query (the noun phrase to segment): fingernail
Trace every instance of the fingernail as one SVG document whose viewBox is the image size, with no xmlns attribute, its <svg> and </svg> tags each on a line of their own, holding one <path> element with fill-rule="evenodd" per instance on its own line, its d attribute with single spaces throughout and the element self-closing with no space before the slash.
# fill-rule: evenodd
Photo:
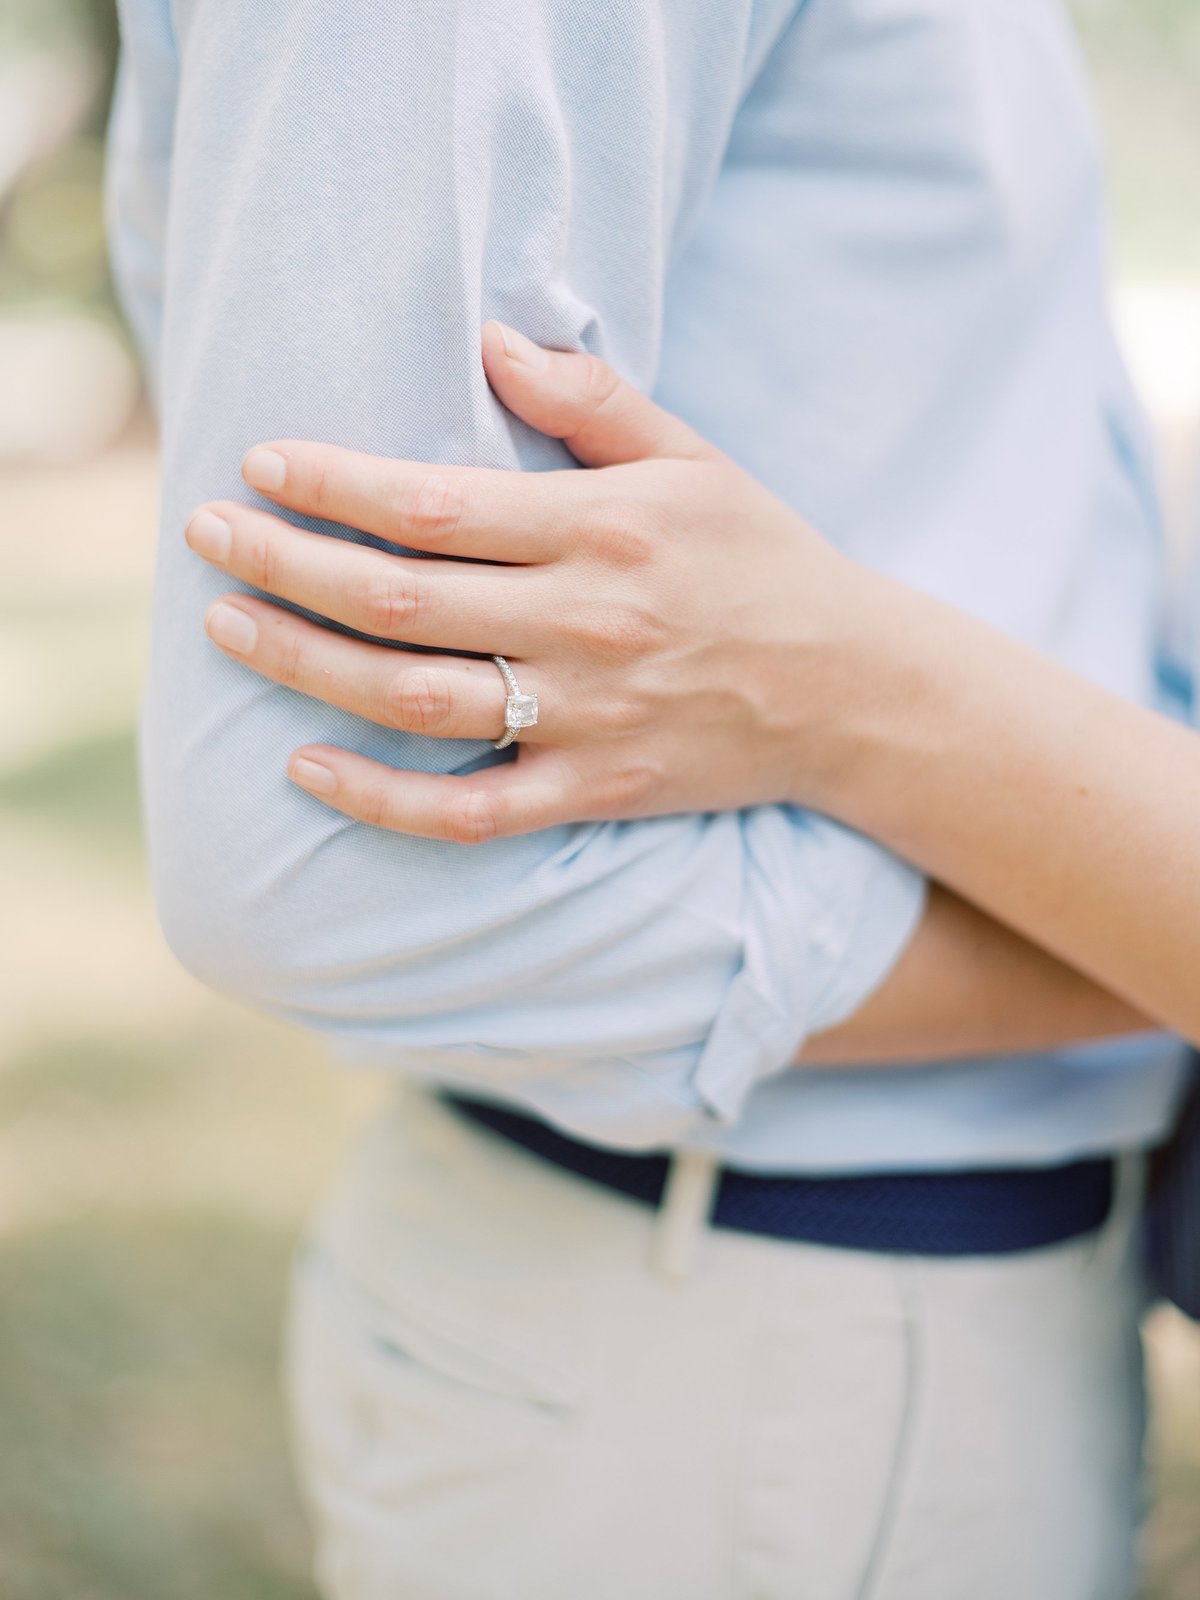
<svg viewBox="0 0 1200 1600">
<path fill-rule="evenodd" d="M 545 370 L 549 364 L 548 352 L 522 334 L 502 323 L 497 322 L 506 354 L 513 361 L 536 370 Z"/>
<path fill-rule="evenodd" d="M 232 542 L 232 528 L 226 520 L 207 510 L 201 510 L 196 513 L 187 525 L 186 538 L 190 547 L 205 559 L 220 564 L 228 559 Z"/>
<path fill-rule="evenodd" d="M 217 602 L 208 612 L 205 621 L 206 630 L 210 638 L 220 646 L 246 656 L 253 651 L 258 641 L 258 629 L 252 618 L 240 608 L 225 602 Z"/>
<path fill-rule="evenodd" d="M 309 792 L 322 797 L 331 797 L 337 792 L 337 781 L 333 772 L 325 766 L 306 758 L 298 757 L 291 763 L 290 776 L 297 785 Z"/>
<path fill-rule="evenodd" d="M 263 447 L 254 447 L 246 455 L 242 464 L 242 474 L 246 482 L 255 488 L 268 493 L 276 492 L 282 488 L 286 479 L 287 464 L 285 458 L 277 452 Z"/>
</svg>

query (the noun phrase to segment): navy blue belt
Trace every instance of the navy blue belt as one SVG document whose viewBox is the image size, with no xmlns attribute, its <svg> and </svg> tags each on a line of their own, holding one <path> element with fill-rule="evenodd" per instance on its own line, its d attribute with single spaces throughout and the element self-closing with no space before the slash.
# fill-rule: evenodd
<svg viewBox="0 0 1200 1600">
<path fill-rule="evenodd" d="M 727 1168 L 722 1172 L 710 1221 L 717 1227 L 788 1240 L 863 1251 L 939 1256 L 1006 1254 L 1049 1246 L 1097 1230 L 1108 1216 L 1113 1196 L 1113 1161 L 1105 1157 L 1055 1167 L 811 1177 L 746 1173 Z M 669 1157 L 661 1154 L 632 1154 L 588 1145 L 519 1113 L 457 1095 L 445 1095 L 446 1102 L 473 1123 L 574 1174 L 652 1207 L 660 1203 L 669 1168 Z"/>
</svg>

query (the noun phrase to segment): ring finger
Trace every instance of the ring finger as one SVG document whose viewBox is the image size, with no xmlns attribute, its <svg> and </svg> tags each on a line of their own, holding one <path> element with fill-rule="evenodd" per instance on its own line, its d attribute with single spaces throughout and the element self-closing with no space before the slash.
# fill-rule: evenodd
<svg viewBox="0 0 1200 1600">
<path fill-rule="evenodd" d="M 408 732 L 445 738 L 498 740 L 504 732 L 506 686 L 492 661 L 400 650 L 345 637 L 249 595 L 235 594 L 213 603 L 204 622 L 210 638 L 226 653 L 271 680 L 382 725 Z M 549 741 L 554 724 L 553 707 L 539 702 L 539 722 L 521 733 L 523 742 Z M 538 693 L 537 674 L 527 664 L 513 662 L 523 693 Z"/>
</svg>

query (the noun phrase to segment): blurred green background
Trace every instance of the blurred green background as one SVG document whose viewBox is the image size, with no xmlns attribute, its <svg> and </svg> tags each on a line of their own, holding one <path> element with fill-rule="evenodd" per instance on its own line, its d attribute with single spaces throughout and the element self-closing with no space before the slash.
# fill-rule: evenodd
<svg viewBox="0 0 1200 1600">
<path fill-rule="evenodd" d="M 290 1479 L 276 1373 L 278 1325 L 289 1252 L 303 1217 L 373 1086 L 334 1073 L 308 1038 L 243 1015 L 202 990 L 174 967 L 155 931 L 138 837 L 132 731 L 144 649 L 156 498 L 154 443 L 131 354 L 113 306 L 103 247 L 100 199 L 101 139 L 116 37 L 111 5 L 97 0 L 0 0 L 0 521 L 6 577 L 0 592 L 0 1365 L 0 1597 L 16 1600 L 311 1600 L 304 1529 Z M 1075 8 L 1097 84 L 1111 156 L 1120 319 L 1136 374 L 1159 425 L 1171 525 L 1180 548 L 1195 525 L 1200 444 L 1200 3 L 1196 0 L 1080 0 Z M 1146 1600 L 1195 1600 L 1200 1594 L 1200 1336 L 1176 1318 L 1156 1312 L 1148 1329 L 1156 1403 L 1152 1446 L 1155 1500 L 1146 1535 Z"/>
</svg>

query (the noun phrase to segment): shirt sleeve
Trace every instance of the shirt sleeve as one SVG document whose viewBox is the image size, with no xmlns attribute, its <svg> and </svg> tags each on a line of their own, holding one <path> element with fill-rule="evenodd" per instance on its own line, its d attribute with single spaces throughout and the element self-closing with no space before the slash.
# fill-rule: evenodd
<svg viewBox="0 0 1200 1600">
<path fill-rule="evenodd" d="M 140 17 L 138 26 L 124 29 L 109 124 L 105 194 L 110 250 L 115 278 L 131 328 L 142 355 L 143 367 L 153 398 L 158 398 L 159 347 L 163 313 L 166 226 L 173 128 L 177 94 L 177 55 L 166 6 Z"/>
<path fill-rule="evenodd" d="M 786 806 L 556 829 L 471 849 L 375 831 L 337 816 L 287 782 L 286 757 L 302 741 L 332 741 L 398 767 L 458 773 L 494 756 L 488 746 L 400 735 L 263 681 L 207 644 L 201 615 L 229 583 L 188 552 L 181 533 L 189 510 L 205 497 L 249 497 L 237 473 L 243 450 L 263 437 L 314 437 L 391 455 L 534 470 L 565 464 L 560 447 L 517 424 L 489 395 L 477 354 L 480 322 L 496 315 L 550 344 L 597 350 L 645 388 L 653 384 L 669 272 L 718 173 L 741 95 L 793 7 L 638 0 L 588 10 L 553 0 L 398 7 L 370 0 L 337 13 L 281 0 L 238 11 L 196 0 L 169 64 L 148 49 L 150 0 L 126 0 L 127 56 L 113 138 L 110 192 L 116 267 L 134 325 L 162 376 L 164 495 L 150 675 L 143 716 L 143 789 L 152 874 L 165 933 L 183 963 L 214 988 L 326 1034 L 347 1055 L 514 1101 L 581 1135 L 635 1148 L 672 1141 L 707 1121 L 733 1122 L 753 1085 L 784 1068 L 807 1035 L 842 1020 L 883 978 L 909 937 L 923 908 L 920 878 L 871 843 L 826 820 Z"/>
</svg>

